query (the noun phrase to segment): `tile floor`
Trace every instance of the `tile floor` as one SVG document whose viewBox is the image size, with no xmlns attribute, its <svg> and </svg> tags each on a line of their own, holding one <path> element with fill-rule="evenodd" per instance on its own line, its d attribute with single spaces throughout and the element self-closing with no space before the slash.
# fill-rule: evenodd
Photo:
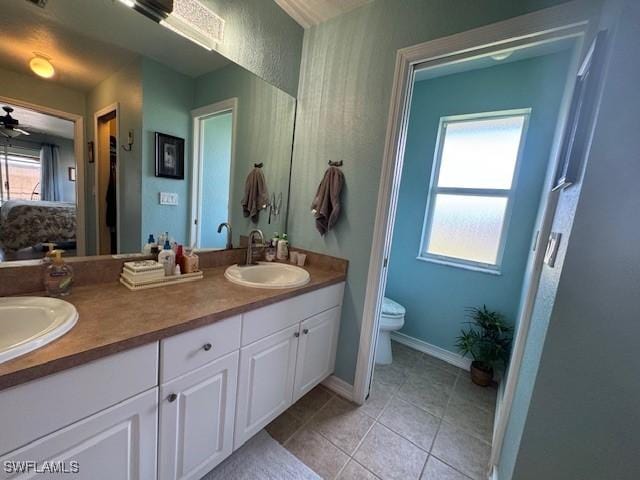
<svg viewBox="0 0 640 480">
<path fill-rule="evenodd" d="M 361 480 L 453 480 L 486 479 L 495 406 L 496 388 L 480 388 L 471 383 L 468 373 L 430 356 L 393 342 L 393 365 L 377 367 L 371 394 L 365 405 L 358 406 L 344 400 L 321 386 L 315 388 L 270 424 L 266 429 L 272 436 L 324 479 Z"/>
</svg>

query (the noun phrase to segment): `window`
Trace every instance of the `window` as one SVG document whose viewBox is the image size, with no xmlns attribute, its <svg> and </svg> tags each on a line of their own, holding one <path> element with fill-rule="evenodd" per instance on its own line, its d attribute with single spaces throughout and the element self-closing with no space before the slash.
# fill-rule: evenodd
<svg viewBox="0 0 640 480">
<path fill-rule="evenodd" d="M 530 113 L 528 109 L 515 111 L 441 118 L 439 133 L 419 258 L 432 261 L 494 272 L 499 271 L 520 152 Z"/>
<path fill-rule="evenodd" d="M 1 181 L 0 190 L 0 204 L 10 199 L 39 200 L 41 169 L 39 155 L 39 151 L 23 148 L 13 147 L 6 155 L 4 153 L 0 154 L 0 177 Z"/>
</svg>

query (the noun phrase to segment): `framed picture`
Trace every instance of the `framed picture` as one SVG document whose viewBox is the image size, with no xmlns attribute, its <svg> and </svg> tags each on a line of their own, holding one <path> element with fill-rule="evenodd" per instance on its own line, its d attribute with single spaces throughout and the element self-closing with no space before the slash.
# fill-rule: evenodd
<svg viewBox="0 0 640 480">
<path fill-rule="evenodd" d="M 553 190 L 565 189 L 575 183 L 578 179 L 583 161 L 590 148 L 597 97 L 601 74 L 606 32 L 601 30 L 592 44 L 578 73 L 571 103 L 567 125 L 562 144 L 559 163 Z"/>
<path fill-rule="evenodd" d="M 155 148 L 156 164 L 155 173 L 156 177 L 161 177 L 177 179 L 184 179 L 184 140 L 185 139 L 157 132 L 155 134 Z"/>
<path fill-rule="evenodd" d="M 75 182 L 76 180 L 76 168 L 74 167 L 68 167 L 68 180 L 72 182 Z"/>
</svg>

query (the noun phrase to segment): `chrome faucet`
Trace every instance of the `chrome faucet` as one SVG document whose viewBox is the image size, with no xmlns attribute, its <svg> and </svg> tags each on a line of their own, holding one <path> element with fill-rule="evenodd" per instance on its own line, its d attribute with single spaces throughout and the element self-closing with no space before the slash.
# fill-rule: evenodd
<svg viewBox="0 0 640 480">
<path fill-rule="evenodd" d="M 227 232 L 226 250 L 227 249 L 231 249 L 233 248 L 232 241 L 232 228 L 229 222 L 222 222 L 218 227 L 217 232 L 220 233 L 222 232 L 222 228 L 226 226 Z"/>
<path fill-rule="evenodd" d="M 249 232 L 248 237 L 248 243 L 246 256 L 245 265 L 255 265 L 258 263 L 253 260 L 253 247 L 260 247 L 264 246 L 265 241 L 264 240 L 264 236 L 262 231 L 258 229 L 254 229 Z M 257 233 L 260 241 L 259 245 L 253 243 L 254 237 Z"/>
</svg>

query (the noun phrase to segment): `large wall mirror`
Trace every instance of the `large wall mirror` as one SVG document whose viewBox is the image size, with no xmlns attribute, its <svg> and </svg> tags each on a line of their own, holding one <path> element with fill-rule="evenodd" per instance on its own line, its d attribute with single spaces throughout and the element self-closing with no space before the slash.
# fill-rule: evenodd
<svg viewBox="0 0 640 480">
<path fill-rule="evenodd" d="M 0 46 L 0 204 L 0 259 L 4 261 L 41 259 L 51 243 L 71 256 L 140 253 L 149 236 L 167 233 L 178 243 L 203 249 L 226 247 L 227 230 L 218 231 L 219 224 L 228 223 L 233 227 L 233 246 L 252 228 L 261 228 L 268 234 L 285 231 L 296 99 L 208 48 L 206 31 L 160 12 L 142 12 L 129 7 L 136 2 L 104 1 L 48 2 L 44 8 L 27 1 L 6 2 L 0 22 L 3 40 Z"/>
</svg>

